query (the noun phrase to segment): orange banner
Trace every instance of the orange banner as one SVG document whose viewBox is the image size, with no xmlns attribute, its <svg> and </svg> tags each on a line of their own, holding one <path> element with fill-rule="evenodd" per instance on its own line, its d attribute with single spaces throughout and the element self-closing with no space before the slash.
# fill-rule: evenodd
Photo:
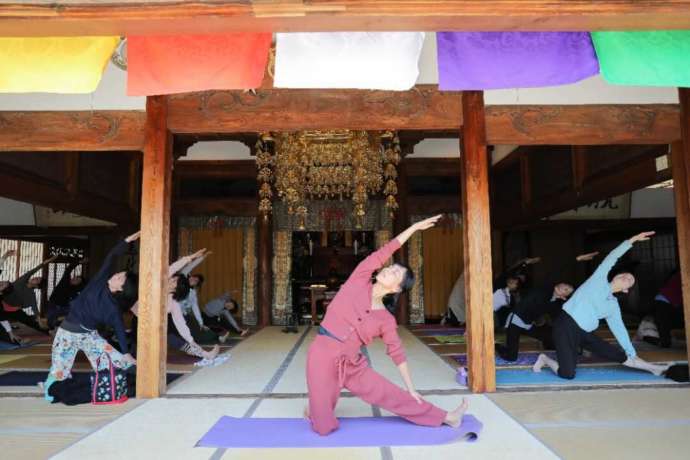
<svg viewBox="0 0 690 460">
<path fill-rule="evenodd" d="M 263 78 L 273 34 L 267 33 L 233 33 L 213 35 L 137 36 L 128 37 L 127 51 L 128 69 L 128 95 L 133 96 L 157 95 L 218 89 L 250 89 L 259 87 Z"/>
</svg>

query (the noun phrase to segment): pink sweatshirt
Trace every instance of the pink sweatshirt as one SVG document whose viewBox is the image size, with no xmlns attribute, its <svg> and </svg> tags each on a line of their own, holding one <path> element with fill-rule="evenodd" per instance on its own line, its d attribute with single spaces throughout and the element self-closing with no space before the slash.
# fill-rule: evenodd
<svg viewBox="0 0 690 460">
<path fill-rule="evenodd" d="M 195 343 L 190 330 L 186 323 L 182 310 L 179 303 L 173 299 L 172 294 L 168 294 L 166 304 L 166 311 L 171 314 L 173 322 L 178 333 L 187 343 L 191 344 Z M 168 272 L 169 278 L 179 271 L 191 261 L 188 255 L 170 265 Z M 134 315 L 138 316 L 138 302 L 136 302 L 131 310 Z"/>
<path fill-rule="evenodd" d="M 387 353 L 396 365 L 406 361 L 406 357 L 402 343 L 397 331 L 397 325 L 395 317 L 386 310 L 372 310 L 372 284 L 371 279 L 373 272 L 381 268 L 384 264 L 400 246 L 398 239 L 393 239 L 377 251 L 371 254 L 358 265 L 329 305 L 323 321 L 321 325 L 331 333 L 344 342 L 350 342 L 355 340 L 362 345 L 367 345 L 377 337 L 381 337 L 387 348 Z"/>
</svg>

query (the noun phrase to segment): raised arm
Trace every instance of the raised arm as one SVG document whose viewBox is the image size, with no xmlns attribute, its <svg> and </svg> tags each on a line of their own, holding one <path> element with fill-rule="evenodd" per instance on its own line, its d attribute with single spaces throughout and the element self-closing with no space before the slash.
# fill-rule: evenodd
<svg viewBox="0 0 690 460">
<path fill-rule="evenodd" d="M 352 273 L 351 278 L 356 277 L 370 277 L 374 271 L 380 269 L 393 254 L 397 250 L 418 230 L 424 230 L 434 226 L 436 222 L 440 219 L 441 215 L 438 215 L 413 224 L 376 251 L 372 253 L 361 262 Z"/>
<path fill-rule="evenodd" d="M 94 277 L 93 277 L 89 283 L 89 287 L 106 282 L 111 274 L 111 270 L 114 260 L 118 257 L 125 254 L 127 252 L 128 244 L 138 239 L 141 232 L 137 232 L 120 241 L 111 249 L 111 250 L 107 255 L 101 267 Z"/>
<path fill-rule="evenodd" d="M 595 271 L 591 278 L 598 278 L 606 280 L 608 274 L 621 256 L 623 256 L 632 246 L 636 242 L 650 240 L 648 239 L 656 233 L 652 231 L 650 232 L 643 232 L 627 240 L 623 241 L 620 245 L 610 252 Z"/>
<path fill-rule="evenodd" d="M 168 276 L 172 276 L 177 273 L 182 271 L 186 267 L 197 259 L 202 257 L 206 249 L 204 248 L 192 254 L 182 257 L 170 265 L 168 272 Z"/>
<path fill-rule="evenodd" d="M 8 259 L 16 255 L 16 251 L 14 250 L 9 250 L 0 256 L 0 273 L 2 273 L 5 264 Z"/>
<path fill-rule="evenodd" d="M 180 274 L 181 273 L 188 276 L 191 272 L 207 258 L 210 253 L 203 249 L 204 252 L 186 265 L 180 270 Z"/>
<path fill-rule="evenodd" d="M 14 285 L 21 285 L 26 283 L 36 272 L 52 262 L 57 259 L 57 256 L 52 256 L 30 270 L 22 275 L 14 281 Z"/>
</svg>

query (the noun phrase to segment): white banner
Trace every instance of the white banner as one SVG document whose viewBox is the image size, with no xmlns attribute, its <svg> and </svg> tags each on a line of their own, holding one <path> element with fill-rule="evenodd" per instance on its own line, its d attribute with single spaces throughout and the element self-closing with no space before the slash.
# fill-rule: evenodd
<svg viewBox="0 0 690 460">
<path fill-rule="evenodd" d="M 274 86 L 280 88 L 340 88 L 398 90 L 407 90 L 414 86 L 419 74 L 418 63 L 424 40 L 424 32 L 337 32 L 333 33 L 277 33 Z"/>
</svg>

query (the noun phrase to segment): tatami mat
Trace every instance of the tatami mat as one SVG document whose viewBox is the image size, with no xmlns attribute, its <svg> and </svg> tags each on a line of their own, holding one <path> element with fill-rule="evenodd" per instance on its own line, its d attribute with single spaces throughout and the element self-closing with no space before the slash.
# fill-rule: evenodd
<svg viewBox="0 0 690 460">
<path fill-rule="evenodd" d="M 170 394 L 251 394 L 260 393 L 269 382 L 287 355 L 303 334 L 283 334 L 280 327 L 268 327 L 249 337 L 230 351 L 231 358 L 219 366 L 200 369 L 187 379 L 170 389 Z"/>
</svg>

